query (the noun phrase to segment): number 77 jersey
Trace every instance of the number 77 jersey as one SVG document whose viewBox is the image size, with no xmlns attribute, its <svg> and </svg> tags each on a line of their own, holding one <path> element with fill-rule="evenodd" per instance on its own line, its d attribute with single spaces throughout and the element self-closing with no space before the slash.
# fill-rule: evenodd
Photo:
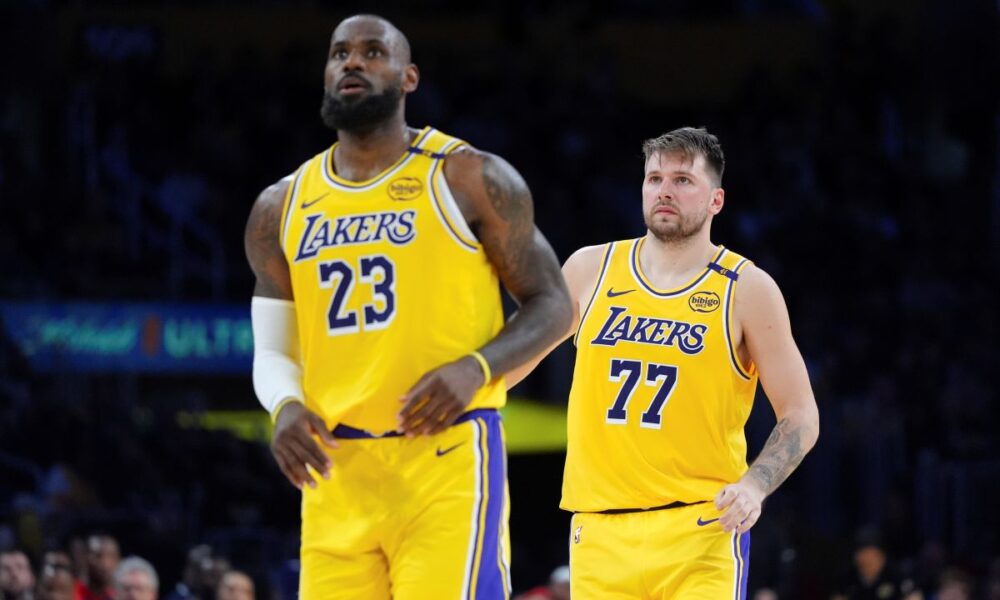
<svg viewBox="0 0 1000 600">
<path fill-rule="evenodd" d="M 447 155 L 464 144 L 459 140 L 428 127 L 422 130 L 397 162 L 368 181 L 352 182 L 339 177 L 332 169 L 334 146 L 304 163 L 295 174 L 285 200 L 281 234 L 283 250 L 289 266 L 303 360 L 305 403 L 331 424 L 344 424 L 378 434 L 396 429 L 401 396 L 425 373 L 481 347 L 501 329 L 503 318 L 497 273 L 454 202 L 442 170 Z M 498 378 L 478 391 L 468 409 L 501 407 L 506 399 L 503 381 Z"/>
<path fill-rule="evenodd" d="M 675 290 L 657 290 L 642 272 L 638 257 L 644 238 L 608 243 L 592 297 L 583 314 L 575 340 L 577 354 L 568 415 L 569 436 L 561 508 L 576 512 L 655 508 L 675 502 L 691 503 L 712 500 L 721 487 L 738 479 L 746 470 L 746 443 L 743 429 L 751 409 L 758 379 L 755 366 L 740 363 L 731 335 L 733 300 L 746 259 L 720 246 L 713 259 L 695 279 Z"/>
</svg>

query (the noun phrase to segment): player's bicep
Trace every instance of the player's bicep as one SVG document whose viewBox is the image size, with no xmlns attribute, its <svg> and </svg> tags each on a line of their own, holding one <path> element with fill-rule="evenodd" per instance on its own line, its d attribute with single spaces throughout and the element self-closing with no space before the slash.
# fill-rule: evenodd
<svg viewBox="0 0 1000 600">
<path fill-rule="evenodd" d="M 244 243 L 247 259 L 256 277 L 254 296 L 293 300 L 289 269 L 280 241 L 281 219 L 285 197 L 290 181 L 286 179 L 265 189 L 259 196 L 252 209 L 245 228 Z"/>
<path fill-rule="evenodd" d="M 739 316 L 742 326 L 744 341 L 751 359 L 756 365 L 760 374 L 761 383 L 779 419 L 788 412 L 800 410 L 815 410 L 815 403 L 805 363 L 793 337 L 787 308 L 777 284 L 763 271 L 753 268 L 747 271 L 738 297 Z"/>
<path fill-rule="evenodd" d="M 469 151 L 450 157 L 445 166 L 445 173 L 451 188 L 472 218 L 470 223 L 505 287 L 519 303 L 534 295 L 563 287 L 556 256 L 545 237 L 534 225 L 534 210 L 532 197 L 525 181 L 513 167 L 501 158 L 484 152 Z"/>
</svg>

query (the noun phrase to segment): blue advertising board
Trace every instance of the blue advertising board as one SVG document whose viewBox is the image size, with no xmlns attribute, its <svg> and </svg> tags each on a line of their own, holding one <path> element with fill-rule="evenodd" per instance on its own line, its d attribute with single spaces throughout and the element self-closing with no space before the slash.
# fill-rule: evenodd
<svg viewBox="0 0 1000 600">
<path fill-rule="evenodd" d="M 253 339 L 248 305 L 129 303 L 24 303 L 0 302 L 0 323 L 4 333 L 20 350 L 36 371 L 187 373 L 249 373 L 253 354 Z"/>
</svg>

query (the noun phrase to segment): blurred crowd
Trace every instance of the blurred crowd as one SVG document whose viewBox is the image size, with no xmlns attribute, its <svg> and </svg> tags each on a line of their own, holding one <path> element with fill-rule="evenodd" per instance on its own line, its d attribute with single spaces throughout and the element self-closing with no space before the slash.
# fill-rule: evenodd
<svg viewBox="0 0 1000 600">
<path fill-rule="evenodd" d="M 716 240 L 752 258 L 780 282 L 821 405 L 821 441 L 799 472 L 769 502 L 755 531 L 751 583 L 759 598 L 937 598 L 999 598 L 1000 519 L 991 490 L 1000 476 L 1000 403 L 991 376 L 1000 360 L 996 281 L 1000 268 L 1000 84 L 997 79 L 1000 38 L 996 3 L 925 0 L 896 15 L 850 11 L 851 3 L 733 2 L 728 10 L 706 13 L 680 1 L 652 13 L 637 2 L 575 10 L 515 2 L 512 14 L 470 17 L 470 27 L 485 27 L 502 43 L 466 53 L 443 42 L 413 46 L 424 79 L 407 104 L 410 125 L 433 125 L 507 158 L 524 174 L 534 194 L 538 222 L 562 259 L 582 245 L 640 235 L 641 140 L 682 125 L 705 125 L 720 138 L 727 157 L 725 210 L 715 223 Z M 6 20 L 8 41 L 24 52 L 0 54 L 0 195 L 6 208 L 0 227 L 0 298 L 248 301 L 252 283 L 242 255 L 242 226 L 256 194 L 332 141 L 318 119 L 325 40 L 302 38 L 264 50 L 234 39 L 230 44 L 170 52 L 154 10 L 145 19 L 88 15 L 42 5 Z M 185 549 L 211 534 L 262 572 L 295 552 L 296 501 L 262 445 L 178 425 L 177 411 L 255 407 L 248 379 L 34 374 L 10 342 L 0 339 L 0 549 L 27 546 L 30 574 L 14 577 L 23 588 L 91 589 L 95 594 L 181 572 Z M 809 33 L 808 62 L 779 68 L 755 67 L 732 84 L 732 92 L 706 101 L 662 105 L 628 89 L 625 76 L 644 64 L 612 52 L 600 42 L 605 9 L 619 22 L 693 17 L 741 24 L 791 18 Z M 526 597 L 562 598 L 554 568 L 566 561 L 564 539 L 532 539 L 542 529 L 516 526 L 556 500 L 512 480 L 516 586 L 542 585 Z M 123 547 L 150 560 L 122 561 L 132 571 L 91 571 L 82 548 L 66 547 L 68 567 L 50 561 L 47 549 L 65 540 L 110 538 L 73 538 L 81 526 L 94 522 L 130 537 Z M 559 405 L 568 392 L 573 350 L 564 347 L 517 391 Z M 678 69 L 725 73 L 729 57 L 701 48 L 678 58 Z M 760 402 L 747 429 L 751 448 L 760 447 L 774 419 Z M 669 86 L 681 73 L 649 73 L 650 86 Z M 400 28 L 425 23 L 401 9 Z M 880 532 L 851 537 L 868 524 Z"/>
<path fill-rule="evenodd" d="M 104 534 L 92 534 L 87 536 L 72 538 L 66 548 L 47 550 L 37 563 L 37 571 L 29 557 L 22 549 L 0 550 L 0 600 L 166 600 L 256 600 L 255 583 L 249 575 L 233 568 L 226 558 L 216 555 L 209 546 L 199 545 L 189 550 L 182 578 L 172 587 L 167 587 L 154 566 L 144 558 L 133 555 L 123 558 L 118 542 L 114 537 Z"/>
<path fill-rule="evenodd" d="M 233 568 L 228 559 L 218 554 L 208 545 L 198 545 L 188 550 L 182 574 L 172 587 L 168 587 L 152 563 L 141 557 L 132 555 L 123 558 L 118 541 L 109 534 L 95 534 L 71 538 L 65 548 L 56 548 L 45 551 L 38 561 L 33 561 L 24 550 L 13 548 L 0 551 L 0 600 L 226 600 L 256 600 L 257 586 L 249 574 Z M 974 578 L 961 568 L 945 568 L 930 578 L 925 574 L 920 578 L 902 573 L 887 555 L 876 534 L 870 530 L 859 533 L 854 554 L 854 568 L 828 600 L 971 600 L 976 597 L 993 599 L 1000 597 L 1000 560 L 995 560 L 991 566 L 986 589 L 978 596 L 974 595 Z M 549 576 L 547 582 L 514 596 L 514 600 L 570 600 L 569 570 L 567 566 L 558 566 Z M 285 579 L 286 588 L 265 586 L 269 593 L 261 596 L 278 600 L 294 597 L 294 580 Z M 759 587 L 753 593 L 752 600 L 778 600 L 779 594 L 770 587 Z"/>
</svg>

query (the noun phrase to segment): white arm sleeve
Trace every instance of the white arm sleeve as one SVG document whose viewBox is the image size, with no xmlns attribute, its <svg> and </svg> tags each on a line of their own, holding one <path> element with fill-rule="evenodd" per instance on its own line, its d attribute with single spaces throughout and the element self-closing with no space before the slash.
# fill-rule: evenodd
<svg viewBox="0 0 1000 600">
<path fill-rule="evenodd" d="M 295 305 L 292 301 L 254 296 L 251 303 L 251 318 L 254 342 L 253 383 L 257 398 L 265 409 L 274 416 L 273 412 L 285 400 L 304 402 L 302 379 L 303 373 L 297 329 Z"/>
</svg>

